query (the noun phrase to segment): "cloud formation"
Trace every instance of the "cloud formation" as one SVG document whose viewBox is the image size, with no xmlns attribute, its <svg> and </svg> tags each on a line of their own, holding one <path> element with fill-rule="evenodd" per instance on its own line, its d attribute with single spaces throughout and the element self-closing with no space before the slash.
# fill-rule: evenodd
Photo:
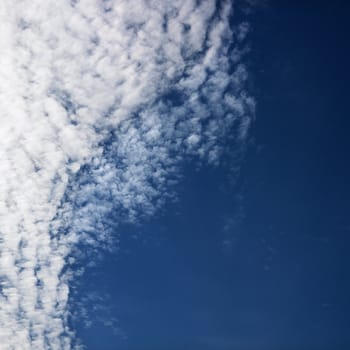
<svg viewBox="0 0 350 350">
<path fill-rule="evenodd" d="M 246 23 L 231 28 L 232 1 L 157 0 L 65 0 L 59 1 L 23 0 L 15 1 L 3 0 L 0 5 L 0 101 L 1 110 L 0 153 L 1 176 L 0 181 L 0 343 L 3 350 L 49 349 L 72 350 L 74 333 L 67 326 L 70 273 L 65 268 L 78 244 L 103 245 L 110 237 L 110 212 L 118 213 L 118 219 L 136 222 L 140 217 L 154 214 L 170 194 L 169 189 L 177 179 L 179 166 L 185 158 L 194 157 L 214 165 L 218 163 L 227 137 L 235 137 L 238 142 L 244 142 L 254 108 L 254 101 L 245 91 L 247 72 L 241 60 L 245 36 L 249 27 Z"/>
</svg>

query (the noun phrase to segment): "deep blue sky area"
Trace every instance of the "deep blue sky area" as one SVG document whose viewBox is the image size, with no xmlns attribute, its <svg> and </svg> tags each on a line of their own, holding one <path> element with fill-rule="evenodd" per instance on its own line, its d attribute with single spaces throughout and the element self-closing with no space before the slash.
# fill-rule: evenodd
<svg viewBox="0 0 350 350">
<path fill-rule="evenodd" d="M 348 105 L 349 101 L 350 61 L 349 23 L 350 1 L 295 1 L 271 1 L 257 7 L 250 16 L 252 31 L 249 37 L 251 51 L 246 57 L 251 76 L 251 90 L 257 102 L 256 118 L 251 130 L 251 137 L 237 182 L 233 184 L 227 166 L 203 167 L 198 171 L 190 163 L 185 167 L 183 179 L 177 187 L 178 202 L 166 205 L 162 213 L 138 226 L 118 227 L 122 236 L 119 253 L 107 255 L 98 266 L 83 276 L 80 287 L 82 294 L 92 292 L 110 297 L 104 301 L 108 315 L 118 319 L 121 333 L 113 333 L 112 329 L 95 321 L 88 330 L 78 326 L 78 335 L 90 350 L 350 350 L 350 253 L 350 176 L 349 153 L 350 149 Z"/>
</svg>

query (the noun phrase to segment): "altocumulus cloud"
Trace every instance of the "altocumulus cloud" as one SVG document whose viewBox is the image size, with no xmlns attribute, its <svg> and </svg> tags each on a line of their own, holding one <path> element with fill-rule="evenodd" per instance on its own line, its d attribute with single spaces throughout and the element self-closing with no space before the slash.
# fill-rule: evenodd
<svg viewBox="0 0 350 350">
<path fill-rule="evenodd" d="M 20 349 L 74 349 L 74 332 L 68 328 L 69 308 L 69 283 L 73 275 L 66 267 L 80 245 L 101 246 L 110 239 L 111 232 L 108 213 L 115 211 L 120 219 L 134 222 L 143 216 L 152 215 L 169 195 L 169 187 L 176 180 L 180 163 L 186 157 L 195 157 L 201 161 L 217 164 L 223 151 L 224 137 L 233 137 L 240 143 L 244 142 L 254 108 L 254 101 L 245 91 L 247 75 L 242 59 L 245 35 L 249 26 L 244 22 L 232 29 L 233 1 L 157 0 L 47 0 L 2 0 L 0 4 L 0 169 L 0 346 L 1 350 Z"/>
</svg>

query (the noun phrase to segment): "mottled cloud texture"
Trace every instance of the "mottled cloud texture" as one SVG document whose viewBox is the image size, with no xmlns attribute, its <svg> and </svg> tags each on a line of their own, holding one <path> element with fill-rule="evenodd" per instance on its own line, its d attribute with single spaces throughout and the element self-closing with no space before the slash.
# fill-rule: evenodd
<svg viewBox="0 0 350 350">
<path fill-rule="evenodd" d="M 79 245 L 90 245 L 96 248 L 108 242 L 111 233 L 110 212 L 117 213 L 120 220 L 137 221 L 140 217 L 154 214 L 168 196 L 170 187 L 176 180 L 180 163 L 187 157 L 195 157 L 201 161 L 218 164 L 226 137 L 234 137 L 240 143 L 244 142 L 255 103 L 245 92 L 246 70 L 241 61 L 245 35 L 249 27 L 246 22 L 233 28 L 230 23 L 233 14 L 232 1 L 196 0 L 46 0 L 1 0 L 0 5 L 0 169 L 0 350 L 73 349 L 74 332 L 67 327 L 68 315 L 69 284 L 72 274 L 67 267 Z"/>
</svg>

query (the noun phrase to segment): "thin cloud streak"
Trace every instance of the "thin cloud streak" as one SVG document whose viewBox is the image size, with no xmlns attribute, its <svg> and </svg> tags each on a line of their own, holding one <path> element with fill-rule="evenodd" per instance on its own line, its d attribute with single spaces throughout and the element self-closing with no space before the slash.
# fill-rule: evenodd
<svg viewBox="0 0 350 350">
<path fill-rule="evenodd" d="M 0 3 L 0 103 L 1 108 L 0 163 L 2 174 L 0 181 L 0 343 L 3 350 L 22 349 L 72 349 L 74 334 L 68 327 L 69 282 L 73 274 L 66 271 L 68 259 L 72 259 L 79 244 L 101 247 L 110 239 L 111 227 L 108 217 L 111 212 L 119 213 L 120 220 L 135 222 L 142 216 L 153 215 L 171 193 L 169 188 L 176 179 L 181 161 L 187 157 L 194 157 L 214 165 L 219 162 L 225 137 L 234 135 L 239 143 L 244 143 L 254 109 L 254 100 L 244 91 L 248 73 L 240 59 L 248 26 L 245 22 L 234 31 L 229 25 L 232 12 L 231 1 L 222 1 L 218 7 L 213 0 L 199 2 L 186 0 L 166 1 L 112 1 L 104 0 L 58 1 L 23 0 L 15 2 L 5 0 Z"/>
</svg>

